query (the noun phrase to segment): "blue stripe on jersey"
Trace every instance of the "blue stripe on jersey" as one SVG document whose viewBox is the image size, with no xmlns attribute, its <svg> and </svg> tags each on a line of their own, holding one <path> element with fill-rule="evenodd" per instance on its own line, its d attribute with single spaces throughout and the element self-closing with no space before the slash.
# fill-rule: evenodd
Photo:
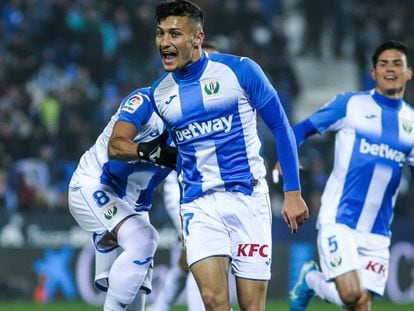
<svg viewBox="0 0 414 311">
<path fill-rule="evenodd" d="M 181 160 L 181 164 L 180 171 L 184 174 L 182 187 L 181 191 L 184 203 L 189 202 L 198 197 L 200 193 L 203 193 L 202 189 L 201 176 L 194 163 L 196 163 L 195 151 L 196 143 L 192 145 L 187 147 L 191 153 L 185 156 L 181 156 L 182 162 Z"/>
<path fill-rule="evenodd" d="M 171 171 L 168 169 L 162 169 L 153 175 L 148 184 L 147 189 L 143 190 L 142 190 L 136 203 L 136 211 L 147 211 L 151 205 L 156 187 L 162 182 Z"/>
<path fill-rule="evenodd" d="M 102 173 L 100 177 L 100 181 L 101 183 L 111 187 L 120 198 L 124 197 L 126 193 L 126 189 L 128 176 L 134 172 L 134 166 L 127 162 L 118 160 L 110 160 L 106 162 L 102 168 Z"/>
<path fill-rule="evenodd" d="M 337 223 L 345 224 L 354 229 L 355 229 L 363 207 L 364 205 L 365 199 L 374 170 L 375 166 L 375 161 L 367 161 L 367 157 L 369 156 L 374 158 L 374 156 L 360 153 L 361 139 L 364 139 L 360 135 L 356 134 L 353 150 L 349 165 L 349 170 L 345 180 L 344 186 L 336 217 Z"/>
<path fill-rule="evenodd" d="M 159 183 L 169 174 L 170 170 L 154 164 L 152 163 L 140 161 L 132 164 L 128 162 L 117 160 L 111 160 L 104 164 L 102 173 L 100 179 L 101 183 L 111 187 L 120 198 L 123 198 L 126 194 L 128 181 L 128 177 L 132 174 L 138 172 L 150 172 L 154 174 L 151 178 L 146 188 L 141 190 L 139 197 L 136 203 L 139 205 L 145 205 L 150 206 L 152 201 L 152 195 Z M 137 192 L 141 189 L 137 188 Z"/>
<path fill-rule="evenodd" d="M 399 184 L 401 177 L 401 170 L 395 162 L 392 170 L 392 176 L 390 181 L 386 188 L 383 201 L 377 217 L 376 217 L 372 231 L 374 233 L 390 236 L 390 225 L 392 220 L 393 208 L 393 204 L 392 199 Z M 382 111 L 381 120 L 382 126 L 381 141 L 388 142 L 394 142 L 398 146 L 399 137 L 398 114 L 395 110 L 383 109 Z M 384 159 L 381 161 L 390 161 L 385 159 Z"/>
<path fill-rule="evenodd" d="M 205 110 L 201 88 L 198 82 L 194 84 L 179 84 L 179 92 L 181 107 L 182 114 L 187 118 L 193 120 L 197 116 L 203 113 Z M 194 87 L 196 85 L 199 87 Z M 184 105 L 181 103 L 186 103 Z"/>
</svg>

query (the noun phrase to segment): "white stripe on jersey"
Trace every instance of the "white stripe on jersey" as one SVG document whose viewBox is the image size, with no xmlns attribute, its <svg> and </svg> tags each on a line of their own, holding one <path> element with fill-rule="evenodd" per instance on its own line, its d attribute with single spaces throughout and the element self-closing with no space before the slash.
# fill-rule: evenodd
<svg viewBox="0 0 414 311">
<path fill-rule="evenodd" d="M 359 231 L 365 232 L 369 232 L 372 230 L 376 217 L 381 207 L 385 192 L 392 175 L 392 170 L 388 167 L 380 165 L 377 165 L 374 170 L 374 171 L 365 200 L 356 228 Z"/>
</svg>

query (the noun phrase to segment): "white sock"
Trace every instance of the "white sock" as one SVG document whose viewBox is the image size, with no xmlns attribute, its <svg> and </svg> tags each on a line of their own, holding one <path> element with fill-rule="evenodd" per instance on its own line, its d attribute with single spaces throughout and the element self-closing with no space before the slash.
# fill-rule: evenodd
<svg viewBox="0 0 414 311">
<path fill-rule="evenodd" d="M 133 301 L 139 289 L 145 278 L 149 266 L 154 256 L 158 243 L 159 238 L 155 229 L 148 223 L 139 217 L 135 216 L 127 219 L 122 225 L 118 231 L 118 244 L 122 247 L 123 251 L 114 262 L 109 273 L 109 286 L 105 301 L 104 308 L 116 311 L 122 311 Z"/>
<path fill-rule="evenodd" d="M 171 306 L 177 299 L 185 287 L 187 275 L 187 271 L 182 271 L 177 262 L 175 265 L 171 267 L 166 276 L 164 281 L 164 285 L 157 296 L 156 301 L 154 304 L 154 310 L 161 311 L 165 310 L 169 310 Z"/>
<path fill-rule="evenodd" d="M 315 291 L 316 295 L 322 299 L 327 301 L 340 307 L 344 307 L 344 305 L 340 298 L 339 294 L 337 290 L 334 282 L 328 282 L 326 281 L 322 272 L 314 270 L 310 272 L 306 275 L 306 281 L 309 287 Z"/>
</svg>

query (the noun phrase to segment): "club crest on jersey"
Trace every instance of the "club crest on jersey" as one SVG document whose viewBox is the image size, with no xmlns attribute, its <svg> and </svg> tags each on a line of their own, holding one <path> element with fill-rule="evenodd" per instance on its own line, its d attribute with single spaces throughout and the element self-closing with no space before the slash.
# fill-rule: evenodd
<svg viewBox="0 0 414 311">
<path fill-rule="evenodd" d="M 409 134 L 412 133 L 413 127 L 413 122 L 409 120 L 405 119 L 402 119 L 402 127 L 405 132 Z"/>
<path fill-rule="evenodd" d="M 203 89 L 207 96 L 209 96 L 214 95 L 218 93 L 220 88 L 220 83 L 216 80 L 204 80 L 206 81 L 202 81 Z"/>
<path fill-rule="evenodd" d="M 127 111 L 125 112 L 133 113 L 141 106 L 143 102 L 143 98 L 142 96 L 138 94 L 134 94 L 126 100 L 126 102 L 122 109 L 122 111 Z"/>
<path fill-rule="evenodd" d="M 114 205 L 113 205 L 106 209 L 106 212 L 105 210 L 104 215 L 105 219 L 110 220 L 117 214 L 117 207 Z"/>
<path fill-rule="evenodd" d="M 339 255 L 331 255 L 330 258 L 329 262 L 332 267 L 334 268 L 338 267 L 342 264 L 342 260 L 343 261 L 341 256 Z"/>
</svg>

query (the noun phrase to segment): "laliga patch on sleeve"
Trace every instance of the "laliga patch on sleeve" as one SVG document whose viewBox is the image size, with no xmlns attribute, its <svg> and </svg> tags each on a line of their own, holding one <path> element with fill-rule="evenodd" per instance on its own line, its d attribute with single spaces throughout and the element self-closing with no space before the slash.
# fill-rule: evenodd
<svg viewBox="0 0 414 311">
<path fill-rule="evenodd" d="M 122 109 L 122 111 L 127 111 L 125 112 L 133 113 L 141 106 L 143 102 L 143 98 L 142 96 L 138 94 L 135 94 L 133 95 L 127 99 Z"/>
</svg>

